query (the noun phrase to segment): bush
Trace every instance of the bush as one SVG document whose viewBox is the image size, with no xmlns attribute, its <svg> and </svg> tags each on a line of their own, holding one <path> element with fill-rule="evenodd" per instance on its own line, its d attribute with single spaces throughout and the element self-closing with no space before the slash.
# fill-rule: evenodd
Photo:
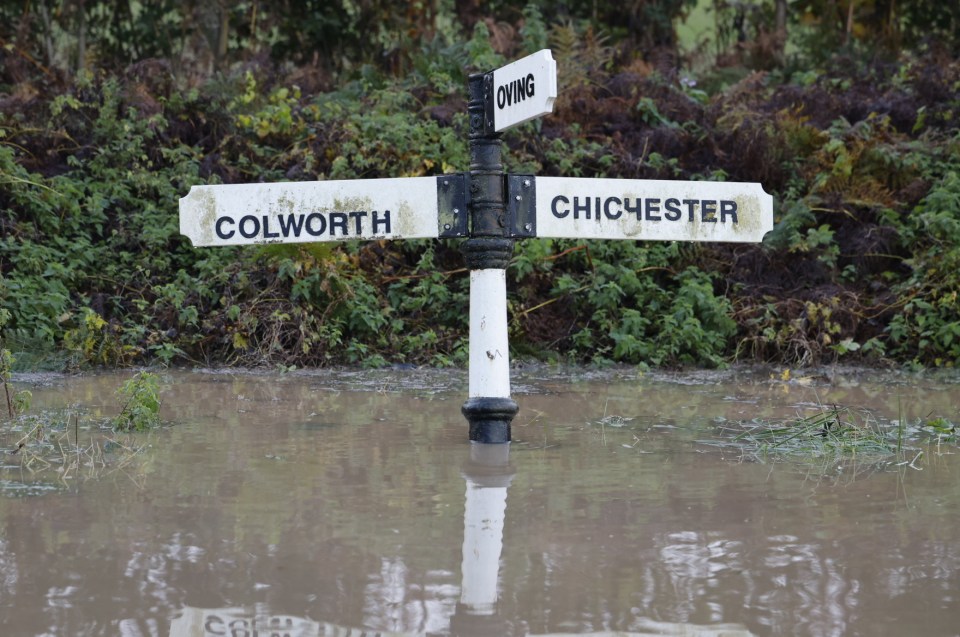
<svg viewBox="0 0 960 637">
<path fill-rule="evenodd" d="M 148 430 L 160 425 L 159 409 L 161 404 L 159 398 L 159 379 L 155 374 L 147 372 L 140 372 L 124 383 L 117 389 L 117 396 L 122 405 L 121 411 L 113 421 L 114 429 L 123 432 L 140 432 Z"/>
<path fill-rule="evenodd" d="M 135 66 L 121 74 L 83 73 L 61 86 L 54 76 L 5 97 L 0 119 L 0 310 L 9 313 L 4 345 L 24 363 L 41 351 L 65 357 L 75 366 L 192 363 L 285 366 L 416 364 L 461 364 L 466 358 L 468 280 L 457 242 L 418 241 L 195 249 L 178 232 L 177 202 L 194 184 L 434 175 L 469 170 L 463 79 L 466 55 L 484 68 L 546 42 L 555 50 L 564 83 L 554 114 L 504 134 L 504 161 L 511 171 L 563 176 L 758 181 L 775 197 L 776 228 L 761 246 L 655 244 L 532 240 L 520 242 L 509 271 L 512 344 L 518 354 L 542 358 L 658 365 L 719 365 L 735 357 L 797 364 L 886 358 L 926 365 L 955 365 L 959 357 L 956 315 L 957 198 L 960 62 L 934 47 L 904 53 L 898 60 L 832 62 L 816 72 L 740 73 L 741 80 L 711 93 L 656 71 L 619 38 L 578 21 L 548 22 L 537 3 L 525 3 L 523 28 L 474 19 L 469 41 L 448 23 L 422 46 L 391 57 L 394 62 L 358 65 L 338 79 L 336 92 L 311 79 L 315 67 L 288 68 L 262 59 L 187 85 L 160 60 Z M 598 12 L 618 15 L 615 7 L 601 3 Z M 646 9 L 670 10 L 664 3 L 645 3 Z"/>
</svg>

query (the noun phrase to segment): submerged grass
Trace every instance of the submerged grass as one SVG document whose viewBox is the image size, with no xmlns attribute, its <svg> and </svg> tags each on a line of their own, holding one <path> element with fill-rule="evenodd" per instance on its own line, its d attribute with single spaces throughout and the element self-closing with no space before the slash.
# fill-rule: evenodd
<svg viewBox="0 0 960 637">
<path fill-rule="evenodd" d="M 874 469 L 915 462 L 919 456 L 910 462 L 903 462 L 906 451 L 904 426 L 883 425 L 871 411 L 835 405 L 830 406 L 818 405 L 817 411 L 810 415 L 774 420 L 758 419 L 731 424 L 727 423 L 720 427 L 721 439 L 699 442 L 713 446 L 738 448 L 744 455 L 758 461 L 789 461 L 819 466 L 819 473 L 828 474 L 834 469 L 842 471 L 844 466 L 855 465 L 858 475 L 864 466 Z"/>
<path fill-rule="evenodd" d="M 941 417 L 917 419 L 914 423 L 905 418 L 901 408 L 898 420 L 882 422 L 869 410 L 835 405 L 827 406 L 820 404 L 813 415 L 773 420 L 757 419 L 719 425 L 720 440 L 698 440 L 700 444 L 728 448 L 733 447 L 759 461 L 796 461 L 819 464 L 823 469 L 853 463 L 857 465 L 920 468 L 916 463 L 924 456 L 924 450 L 916 448 L 915 443 L 932 443 L 939 454 L 942 444 L 958 444 L 958 433 L 956 424 Z"/>
<path fill-rule="evenodd" d="M 54 484 L 64 489 L 77 481 L 101 478 L 117 472 L 123 472 L 136 482 L 136 478 L 127 471 L 145 448 L 143 444 L 134 441 L 133 437 L 118 434 L 110 421 L 89 420 L 81 424 L 79 414 L 45 413 L 18 417 L 0 432 L 0 449 L 3 449 L 0 464 L 0 495 L 18 495 L 35 491 L 22 489 L 36 483 Z"/>
<path fill-rule="evenodd" d="M 891 441 L 871 412 L 860 411 L 845 407 L 832 406 L 810 416 L 779 423 L 753 422 L 748 430 L 735 435 L 733 440 L 754 446 L 761 452 L 767 453 L 772 452 L 821 456 L 870 455 L 886 455 L 895 454 L 902 449 L 902 430 L 895 441 Z"/>
</svg>

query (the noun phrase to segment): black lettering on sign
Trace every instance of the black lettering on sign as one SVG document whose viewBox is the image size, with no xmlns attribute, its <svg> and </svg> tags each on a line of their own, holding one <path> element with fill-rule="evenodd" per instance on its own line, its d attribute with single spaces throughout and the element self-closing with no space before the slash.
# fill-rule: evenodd
<svg viewBox="0 0 960 637">
<path fill-rule="evenodd" d="M 291 213 L 285 216 L 279 216 L 278 219 L 281 233 L 285 238 L 290 236 L 299 237 L 303 227 L 306 218 L 304 214 L 295 215 Z"/>
<path fill-rule="evenodd" d="M 645 203 L 645 219 L 648 221 L 659 221 L 661 218 L 659 214 L 660 210 L 660 199 L 652 199 L 648 198 Z"/>
<path fill-rule="evenodd" d="M 558 195 L 551 201 L 551 211 L 554 216 L 561 219 L 569 215 L 570 211 L 568 207 L 562 211 L 558 209 L 558 201 L 568 206 L 570 202 L 568 198 L 562 195 Z"/>
<path fill-rule="evenodd" d="M 604 204 L 604 213 L 607 218 L 612 219 L 618 219 L 622 215 L 622 211 L 619 207 L 622 203 L 620 199 L 616 197 L 608 197 Z M 615 211 L 611 212 L 611 206 L 614 202 L 617 207 Z"/>
<path fill-rule="evenodd" d="M 306 217 L 306 229 L 308 234 L 316 237 L 321 236 L 325 233 L 327 224 L 324 216 L 320 213 L 312 213 Z M 319 227 L 314 226 L 314 222 L 318 223 Z"/>
<path fill-rule="evenodd" d="M 214 225 L 216 236 L 222 240 L 231 240 L 238 232 L 244 239 L 267 240 L 283 238 L 299 238 L 304 234 L 316 238 L 327 236 L 332 238 L 351 237 L 360 237 L 370 231 L 367 220 L 372 226 L 372 234 L 390 235 L 392 230 L 391 213 L 388 209 L 384 211 L 320 212 L 305 214 L 288 213 L 275 216 L 267 215 L 246 215 L 238 219 L 228 216 L 224 216 L 217 219 Z"/>
<path fill-rule="evenodd" d="M 564 195 L 555 195 L 551 202 L 551 213 L 555 218 L 562 219 L 572 216 L 574 220 L 584 219 L 600 221 L 604 218 L 611 220 L 619 220 L 625 211 L 628 215 L 635 215 L 636 222 L 681 221 L 685 215 L 688 222 L 719 223 L 738 223 L 739 204 L 734 200 L 706 200 L 651 197 L 645 199 L 640 197 L 592 196 L 575 196 L 571 199 Z"/>
<path fill-rule="evenodd" d="M 390 211 L 386 209 L 383 214 L 385 216 L 381 219 L 377 211 L 373 211 L 372 216 L 373 234 L 378 234 L 378 227 L 383 226 L 385 229 L 383 234 L 391 234 L 391 226 Z"/>
<path fill-rule="evenodd" d="M 584 212 L 586 220 L 590 218 L 590 198 L 588 197 L 584 198 L 586 202 L 581 205 L 579 202 L 580 198 L 575 196 L 573 202 L 573 219 L 579 219 L 579 212 Z"/>
<path fill-rule="evenodd" d="M 266 239 L 275 238 L 279 238 L 280 234 L 276 232 L 270 232 L 269 225 L 269 217 L 266 215 L 263 216 L 263 237 Z"/>
<path fill-rule="evenodd" d="M 665 205 L 666 212 L 664 214 L 665 218 L 670 221 L 678 221 L 681 217 L 682 213 L 679 207 L 680 201 L 674 198 L 670 198 L 666 200 Z"/>
<path fill-rule="evenodd" d="M 355 221 L 355 232 L 358 237 L 362 234 L 362 219 L 369 214 L 365 211 L 356 211 L 348 213 L 349 217 Z"/>
<path fill-rule="evenodd" d="M 347 227 L 348 218 L 346 213 L 338 212 L 333 212 L 329 214 L 330 237 L 336 237 L 336 229 L 340 228 L 341 236 L 346 236 L 348 232 Z"/>
<path fill-rule="evenodd" d="M 701 221 L 706 222 L 716 223 L 717 221 L 715 214 L 716 212 L 717 200 L 703 200 L 701 203 Z"/>
<path fill-rule="evenodd" d="M 535 88 L 534 75 L 531 73 L 524 78 L 513 80 L 497 88 L 496 100 L 498 109 L 502 110 L 506 107 L 525 100 L 535 95 Z"/>
<path fill-rule="evenodd" d="M 234 236 L 235 232 L 233 229 L 229 230 L 229 233 L 223 231 L 222 226 L 223 224 L 228 222 L 231 224 L 235 223 L 233 219 L 229 217 L 222 217 L 217 220 L 215 226 L 215 230 L 217 235 L 220 239 L 227 240 Z"/>
<path fill-rule="evenodd" d="M 257 217 L 250 215 L 246 215 L 240 219 L 238 226 L 241 236 L 248 239 L 255 237 L 260 233 L 260 222 Z"/>
<path fill-rule="evenodd" d="M 738 206 L 736 201 L 720 200 L 720 219 L 721 223 L 725 223 L 728 215 L 732 217 L 732 221 L 734 224 L 738 223 L 737 210 Z"/>
</svg>

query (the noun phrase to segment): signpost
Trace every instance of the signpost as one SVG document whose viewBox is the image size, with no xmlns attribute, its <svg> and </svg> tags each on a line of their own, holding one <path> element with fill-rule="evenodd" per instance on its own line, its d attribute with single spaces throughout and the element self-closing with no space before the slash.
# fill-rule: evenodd
<svg viewBox="0 0 960 637">
<path fill-rule="evenodd" d="M 487 117 L 486 131 L 492 133 L 499 132 L 516 125 L 551 113 L 557 94 L 557 82 L 556 65 L 550 50 L 545 49 L 500 68 L 489 74 L 492 87 L 486 97 L 485 109 Z"/>
<path fill-rule="evenodd" d="M 552 112 L 557 93 L 556 65 L 549 50 L 543 50 L 488 73 L 469 76 L 470 171 L 466 173 L 428 177 L 210 186 L 195 186 L 180 202 L 180 230 L 197 246 L 357 240 L 466 237 L 462 249 L 470 273 L 469 396 L 461 410 L 469 423 L 470 441 L 502 444 L 511 440 L 510 425 L 519 408 L 510 391 L 505 272 L 517 238 L 538 237 L 592 239 L 759 242 L 773 226 L 772 199 L 759 184 L 543 177 L 503 173 L 501 131 Z"/>
</svg>

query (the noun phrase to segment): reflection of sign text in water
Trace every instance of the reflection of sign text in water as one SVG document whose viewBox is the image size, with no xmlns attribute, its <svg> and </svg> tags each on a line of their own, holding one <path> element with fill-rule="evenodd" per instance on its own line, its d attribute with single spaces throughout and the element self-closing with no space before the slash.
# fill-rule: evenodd
<svg viewBox="0 0 960 637">
<path fill-rule="evenodd" d="M 171 622 L 169 637 L 424 637 L 424 633 L 400 633 L 352 628 L 286 615 L 255 614 L 241 608 L 208 609 L 188 608 L 181 609 L 179 616 Z"/>
<path fill-rule="evenodd" d="M 334 624 L 285 615 L 256 615 L 239 608 L 203 609 L 187 607 L 181 610 L 180 615 L 171 622 L 169 637 L 427 637 L 425 632 L 388 632 L 368 629 L 350 628 Z M 634 619 L 635 630 L 627 632 L 606 632 L 584 633 L 598 637 L 637 637 L 669 636 L 684 637 L 755 637 L 747 628 L 737 624 L 723 624 L 703 625 L 661 622 L 644 618 Z M 552 633 L 542 637 L 573 637 L 574 633 Z M 528 637 L 538 637 L 535 633 Z"/>
</svg>

